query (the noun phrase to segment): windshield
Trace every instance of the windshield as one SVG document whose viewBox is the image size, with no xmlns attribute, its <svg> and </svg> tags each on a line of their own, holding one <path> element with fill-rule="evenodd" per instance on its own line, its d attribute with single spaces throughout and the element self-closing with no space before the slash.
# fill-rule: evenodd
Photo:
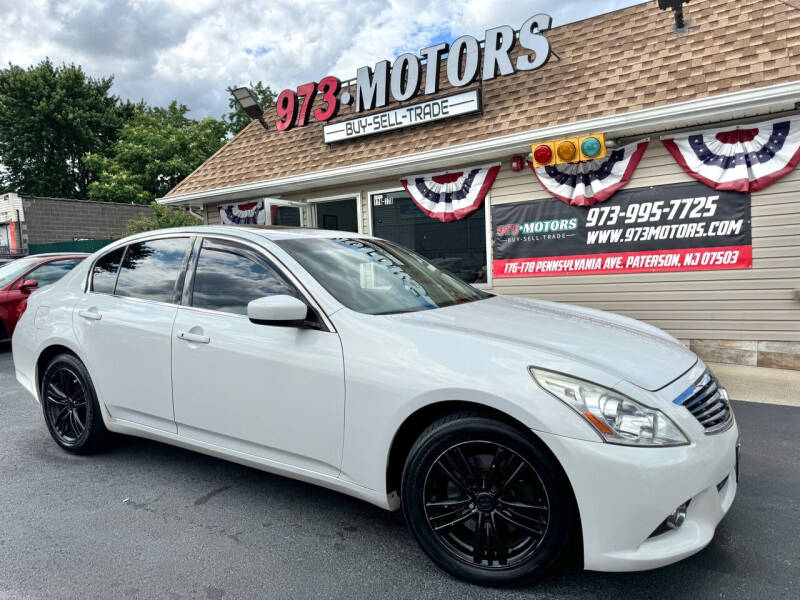
<svg viewBox="0 0 800 600">
<path fill-rule="evenodd" d="M 2 288 L 14 281 L 25 272 L 34 266 L 38 262 L 34 259 L 18 259 L 0 267 L 0 288 Z"/>
<path fill-rule="evenodd" d="M 441 270 L 413 252 L 382 240 L 346 238 L 302 238 L 275 241 L 296 260 L 340 302 L 349 308 L 366 314 L 388 314 L 426 310 L 484 299 L 490 295 Z"/>
</svg>

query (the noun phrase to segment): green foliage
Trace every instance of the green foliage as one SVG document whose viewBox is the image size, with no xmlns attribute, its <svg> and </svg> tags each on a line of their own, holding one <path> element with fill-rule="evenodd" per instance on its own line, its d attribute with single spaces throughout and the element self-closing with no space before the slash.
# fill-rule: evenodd
<svg viewBox="0 0 800 600">
<path fill-rule="evenodd" d="M 0 72 L 0 162 L 4 167 L 0 183 L 3 188 L 25 194 L 73 198 L 85 198 L 95 174 L 84 162 L 83 157 L 88 152 L 102 154 L 113 144 L 123 124 L 139 106 L 129 102 L 123 103 L 109 92 L 114 77 L 96 79 L 87 76 L 80 67 L 73 64 L 56 67 L 48 58 L 36 65 L 25 69 L 11 64 Z"/>
<path fill-rule="evenodd" d="M 153 216 L 145 216 L 135 220 L 130 221 L 127 226 L 127 235 L 153 230 L 166 228 L 197 225 L 202 222 L 190 214 L 187 210 L 160 205 L 155 202 L 152 203 L 153 212 Z"/>
<path fill-rule="evenodd" d="M 209 117 L 198 121 L 186 117 L 187 107 L 174 101 L 166 108 L 138 108 L 131 119 L 123 126 L 116 141 L 108 154 L 90 153 L 85 158 L 86 165 L 98 173 L 98 179 L 89 186 L 89 198 L 97 200 L 130 203 L 150 203 L 158 197 L 163 196 L 223 145 L 226 139 L 227 126 L 224 122 Z"/>
<path fill-rule="evenodd" d="M 32 195 L 74 198 L 89 198 L 102 201 L 148 203 L 164 195 L 222 146 L 229 135 L 237 133 L 251 121 L 233 99 L 229 100 L 230 112 L 220 120 L 209 118 L 195 120 L 187 117 L 188 107 L 173 101 L 167 108 L 150 107 L 143 103 L 122 102 L 110 93 L 113 77 L 95 79 L 87 76 L 80 67 L 73 64 L 57 67 L 46 59 L 37 65 L 26 69 L 12 65 L 0 70 L 0 190 Z M 275 95 L 269 87 L 258 81 L 250 85 L 264 107 L 274 104 Z"/>
<path fill-rule="evenodd" d="M 229 100 L 229 107 L 231 110 L 224 119 L 231 135 L 235 135 L 249 124 L 251 120 L 239 106 L 232 93 L 236 86 L 231 86 L 226 89 L 230 95 Z M 254 93 L 258 99 L 262 109 L 274 105 L 276 94 L 270 87 L 259 81 L 254 84 L 251 81 L 248 86 Z"/>
</svg>

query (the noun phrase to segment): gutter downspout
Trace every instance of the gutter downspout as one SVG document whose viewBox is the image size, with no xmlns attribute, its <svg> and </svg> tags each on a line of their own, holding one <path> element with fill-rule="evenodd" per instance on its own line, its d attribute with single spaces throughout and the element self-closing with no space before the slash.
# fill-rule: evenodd
<svg viewBox="0 0 800 600">
<path fill-rule="evenodd" d="M 203 222 L 203 224 L 207 224 L 207 222 L 205 216 L 202 216 L 198 214 L 193 211 L 191 206 L 189 206 L 188 209 L 189 214 L 190 214 L 199 220 Z"/>
</svg>

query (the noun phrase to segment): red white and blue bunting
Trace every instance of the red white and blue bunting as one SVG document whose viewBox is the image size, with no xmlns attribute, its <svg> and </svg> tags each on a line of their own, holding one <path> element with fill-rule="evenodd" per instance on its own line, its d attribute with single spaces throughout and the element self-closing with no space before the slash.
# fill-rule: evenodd
<svg viewBox="0 0 800 600">
<path fill-rule="evenodd" d="M 676 136 L 663 137 L 662 142 L 678 163 L 688 174 L 716 190 L 725 191 L 753 192 L 764 189 L 793 170 L 800 162 L 800 118 L 787 119 L 778 120 L 713 131 L 686 133 Z"/>
<path fill-rule="evenodd" d="M 402 185 L 419 208 L 430 217 L 446 223 L 464 218 L 480 207 L 494 182 L 500 169 L 498 164 L 471 167 L 462 171 L 411 176 L 401 180 Z"/>
<path fill-rule="evenodd" d="M 535 168 L 531 162 L 528 162 L 542 186 L 554 197 L 570 205 L 577 206 L 591 206 L 597 203 L 606 201 L 629 182 L 650 141 L 646 139 L 620 148 L 610 150 L 605 158 L 584 162 Z"/>
<path fill-rule="evenodd" d="M 220 206 L 219 211 L 221 223 L 225 225 L 262 225 L 266 223 L 266 214 L 263 200 L 238 204 L 229 204 Z"/>
</svg>

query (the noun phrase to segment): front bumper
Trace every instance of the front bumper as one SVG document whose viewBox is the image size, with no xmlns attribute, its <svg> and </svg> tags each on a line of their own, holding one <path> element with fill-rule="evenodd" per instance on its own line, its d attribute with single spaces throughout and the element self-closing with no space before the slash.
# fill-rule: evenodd
<svg viewBox="0 0 800 600">
<path fill-rule="evenodd" d="M 736 456 L 739 432 L 736 423 L 727 431 L 714 435 L 703 436 L 689 445 L 669 448 L 637 448 L 581 440 L 536 432 L 560 461 L 572 485 L 578 506 L 583 534 L 584 566 L 587 570 L 608 571 L 634 571 L 656 568 L 676 562 L 701 550 L 712 540 L 716 527 L 731 507 L 737 490 Z M 650 537 L 668 515 L 687 500 L 691 500 L 683 526 L 656 536 Z"/>
</svg>

